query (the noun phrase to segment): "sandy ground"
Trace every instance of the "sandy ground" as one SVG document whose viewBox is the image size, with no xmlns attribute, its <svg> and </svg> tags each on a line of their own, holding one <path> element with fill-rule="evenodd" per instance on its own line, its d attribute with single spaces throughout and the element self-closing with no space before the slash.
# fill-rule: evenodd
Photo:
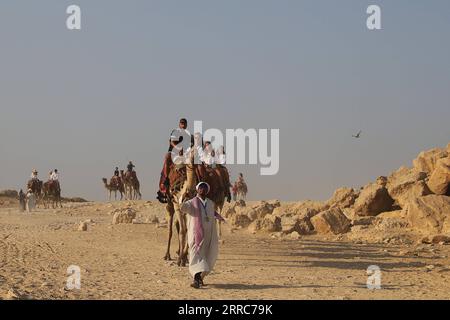
<svg viewBox="0 0 450 320">
<path fill-rule="evenodd" d="M 345 241 L 334 241 L 326 237 L 310 236 L 297 240 L 283 240 L 273 239 L 266 235 L 253 235 L 245 231 L 231 232 L 229 227 L 224 227 L 219 257 L 215 270 L 205 281 L 209 286 L 198 290 L 189 287 L 190 279 L 187 268 L 180 268 L 173 262 L 167 262 L 162 259 L 165 253 L 168 229 L 151 223 L 112 225 L 112 216 L 108 213 L 115 208 L 126 206 L 125 202 L 109 203 L 66 204 L 63 209 L 38 210 L 34 213 L 20 213 L 12 203 L 0 206 L 0 299 L 11 297 L 11 292 L 24 299 L 448 299 L 450 295 L 450 246 L 424 245 L 357 244 Z M 147 218 L 155 214 L 160 218 L 164 218 L 163 206 L 155 202 L 133 202 L 133 207 L 138 210 L 139 220 L 145 222 Z M 366 286 L 367 277 L 366 270 L 371 264 L 381 267 L 381 290 L 369 290 Z M 72 264 L 81 268 L 81 290 L 66 290 L 67 269 Z M 78 222 L 92 219 L 87 231 L 77 231 Z M 175 258 L 177 245 L 174 238 L 171 254 Z"/>
</svg>

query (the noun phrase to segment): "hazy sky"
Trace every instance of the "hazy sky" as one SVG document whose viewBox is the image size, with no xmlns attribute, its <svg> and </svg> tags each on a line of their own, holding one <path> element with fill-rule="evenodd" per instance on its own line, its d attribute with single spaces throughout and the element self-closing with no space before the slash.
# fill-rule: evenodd
<svg viewBox="0 0 450 320">
<path fill-rule="evenodd" d="M 59 168 L 64 195 L 103 200 L 106 195 L 100 178 L 111 176 L 116 165 L 123 168 L 129 159 L 135 162 L 145 199 L 154 199 L 169 133 L 181 117 L 203 121 L 205 128 L 280 128 L 280 172 L 274 176 L 259 176 L 259 166 L 230 167 L 233 179 L 240 170 L 246 175 L 252 199 L 277 198 L 285 200 L 327 199 L 338 186 L 358 187 L 403 165 L 409 165 L 419 151 L 450 143 L 450 1 L 376 0 L 305 1 L 297 0 L 203 0 L 175 1 L 51 0 L 30 1 L 13 0 L 0 2 L 0 188 L 23 188 L 35 166 L 43 177 L 52 168 Z M 366 9 L 369 4 L 379 4 L 382 9 L 382 31 L 369 31 L 366 27 Z M 82 12 L 82 31 L 69 31 L 66 27 L 66 7 L 72 4 L 80 5 Z M 364 130 L 360 140 L 350 138 L 360 129 Z"/>
</svg>

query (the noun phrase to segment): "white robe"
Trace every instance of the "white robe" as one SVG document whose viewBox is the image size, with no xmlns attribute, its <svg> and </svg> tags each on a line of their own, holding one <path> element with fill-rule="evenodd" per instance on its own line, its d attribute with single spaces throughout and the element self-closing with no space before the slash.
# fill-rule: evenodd
<svg viewBox="0 0 450 320">
<path fill-rule="evenodd" d="M 202 272 L 202 279 L 213 270 L 218 256 L 218 236 L 216 228 L 216 220 L 214 215 L 215 209 L 214 202 L 207 198 L 206 207 L 206 212 L 201 204 L 200 208 L 202 216 L 203 236 L 203 240 L 197 253 L 194 247 L 195 243 L 194 238 L 194 224 L 195 208 L 193 203 L 193 199 L 184 202 L 181 206 L 181 211 L 187 214 L 187 225 L 188 237 L 187 237 L 189 249 L 189 272 L 194 277 L 196 273 Z"/>
<path fill-rule="evenodd" d="M 28 212 L 32 212 L 36 207 L 36 199 L 33 193 L 28 193 L 26 197 L 27 199 L 26 205 L 27 209 Z"/>
</svg>

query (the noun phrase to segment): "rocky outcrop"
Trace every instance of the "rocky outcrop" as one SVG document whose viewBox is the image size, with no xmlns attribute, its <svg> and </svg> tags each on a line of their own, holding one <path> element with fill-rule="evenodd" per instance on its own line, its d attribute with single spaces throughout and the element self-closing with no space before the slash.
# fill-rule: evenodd
<svg viewBox="0 0 450 320">
<path fill-rule="evenodd" d="M 235 226 L 245 228 L 249 226 L 252 221 L 250 219 L 246 214 L 240 213 L 235 213 L 231 218 L 231 224 Z"/>
<path fill-rule="evenodd" d="M 280 224 L 281 222 L 281 231 L 284 233 L 289 234 L 293 232 L 296 232 L 301 235 L 306 235 L 311 233 L 314 229 L 309 217 L 307 216 L 303 216 L 297 215 L 295 216 L 287 216 L 281 217 Z"/>
<path fill-rule="evenodd" d="M 311 218 L 311 222 L 313 226 L 315 231 L 320 234 L 327 234 L 331 233 L 336 234 L 340 234 L 348 232 L 350 229 L 351 223 L 349 219 L 342 213 L 341 209 L 337 208 L 333 208 L 328 210 L 327 210 L 318 214 Z"/>
<path fill-rule="evenodd" d="M 450 157 L 446 157 L 448 158 L 439 159 L 436 164 L 435 168 L 430 177 L 428 184 L 429 189 L 434 193 L 440 195 L 450 195 Z"/>
<path fill-rule="evenodd" d="M 114 214 L 112 223 L 115 224 L 122 224 L 133 223 L 133 221 L 136 217 L 136 210 L 135 210 L 131 207 L 126 207 L 128 208 L 115 209 L 112 213 Z"/>
<path fill-rule="evenodd" d="M 422 232 L 429 234 L 450 233 L 450 197 L 446 196 L 432 195 L 427 195 L 410 201 L 404 210 L 404 214 L 412 227 Z"/>
<path fill-rule="evenodd" d="M 437 161 L 442 158 L 446 158 L 448 155 L 448 151 L 440 148 L 435 148 L 430 150 L 421 152 L 416 159 L 413 160 L 413 166 L 415 171 L 420 172 L 424 172 L 430 175 L 434 171 Z"/>
<path fill-rule="evenodd" d="M 258 219 L 252 222 L 249 227 L 249 231 L 254 232 L 260 231 L 267 232 L 277 232 L 281 231 L 281 218 L 277 216 L 269 215 L 264 218 L 260 219 Z"/>
<path fill-rule="evenodd" d="M 382 212 L 390 211 L 394 202 L 390 196 L 386 188 L 378 184 L 374 183 L 368 185 L 364 187 L 355 203 L 354 207 L 354 211 L 356 215 L 361 216 L 375 216 Z"/>
<path fill-rule="evenodd" d="M 355 192 L 353 188 L 338 188 L 334 193 L 332 197 L 328 200 L 327 204 L 329 208 L 347 208 L 352 206 L 355 202 L 359 194 Z"/>
<path fill-rule="evenodd" d="M 400 169 L 394 172 L 388 177 L 386 186 L 389 194 L 396 202 L 402 209 L 407 203 L 408 203 L 410 199 L 414 199 L 418 197 L 427 195 L 431 193 L 425 181 L 428 175 L 424 172 L 421 172 L 411 169 L 405 167 L 401 167 Z"/>
<path fill-rule="evenodd" d="M 0 197 L 2 197 L 17 198 L 18 196 L 18 192 L 15 190 L 1 190 L 0 193 Z M 23 191 L 26 192 L 26 190 Z"/>
</svg>

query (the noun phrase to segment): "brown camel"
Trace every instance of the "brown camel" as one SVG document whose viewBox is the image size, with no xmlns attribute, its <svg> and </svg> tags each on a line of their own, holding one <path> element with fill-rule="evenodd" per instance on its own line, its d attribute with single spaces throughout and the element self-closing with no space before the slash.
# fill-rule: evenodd
<svg viewBox="0 0 450 320">
<path fill-rule="evenodd" d="M 61 209 L 62 208 L 61 197 L 61 192 L 59 184 L 55 181 L 48 181 L 43 184 L 42 193 L 43 191 L 43 199 L 44 207 L 48 209 L 48 202 L 52 201 L 52 207 L 55 208 L 59 205 Z"/>
<path fill-rule="evenodd" d="M 121 199 L 122 201 L 124 192 L 125 192 L 124 185 L 119 177 L 114 178 L 111 178 L 109 185 L 106 178 L 102 178 L 105 187 L 109 193 L 109 201 L 111 201 L 111 198 L 113 191 L 115 195 L 115 200 L 117 200 L 117 192 L 121 193 L 120 194 L 120 201 Z"/>
<path fill-rule="evenodd" d="M 191 162 L 184 167 L 178 168 L 172 164 L 169 175 L 170 187 L 167 194 L 169 200 L 166 206 L 166 211 L 169 217 L 169 236 L 167 250 L 164 260 L 171 260 L 170 251 L 170 247 L 172 235 L 172 227 L 175 213 L 176 219 L 175 223 L 178 235 L 178 259 L 177 264 L 184 267 L 188 261 L 187 221 L 186 214 L 180 211 L 180 200 L 192 199 L 195 195 L 195 185 L 200 181 L 207 182 L 210 186 L 210 191 L 207 197 L 213 201 L 218 212 L 222 210 L 225 199 L 225 193 L 222 187 L 221 178 L 216 174 L 214 170 L 207 170 L 204 165 L 194 165 L 191 157 Z"/>
<path fill-rule="evenodd" d="M 237 193 L 237 199 L 235 200 L 243 200 L 245 201 L 248 190 L 248 189 L 247 185 L 243 179 L 241 180 L 236 181 L 235 186 Z"/>
<path fill-rule="evenodd" d="M 125 199 L 128 200 L 136 200 L 134 199 L 140 200 L 142 196 L 140 192 L 140 184 L 135 171 L 129 172 L 131 171 L 127 171 L 125 174 L 123 169 L 119 172 L 121 173 L 121 178 L 123 182 L 125 191 Z"/>
<path fill-rule="evenodd" d="M 30 189 L 31 189 L 33 193 L 36 197 L 36 206 L 39 207 L 40 202 L 41 204 L 43 193 L 42 195 L 43 182 L 40 180 L 34 179 L 32 179 L 28 181 L 27 186 L 27 190 Z"/>
</svg>

